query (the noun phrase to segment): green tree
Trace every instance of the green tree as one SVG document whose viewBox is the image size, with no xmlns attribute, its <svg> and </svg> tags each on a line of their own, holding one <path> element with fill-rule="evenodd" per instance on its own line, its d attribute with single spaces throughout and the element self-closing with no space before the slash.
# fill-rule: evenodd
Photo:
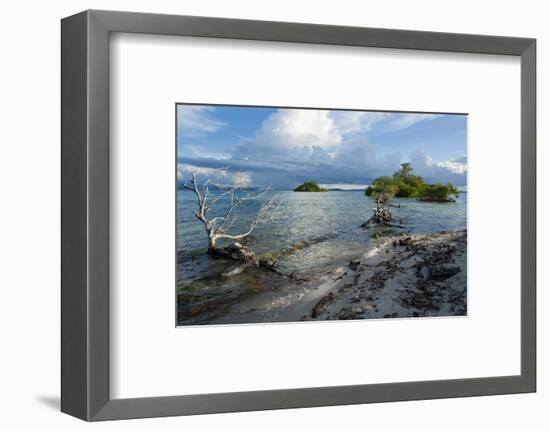
<svg viewBox="0 0 550 431">
<path fill-rule="evenodd" d="M 427 184 L 424 188 L 419 196 L 419 200 L 425 201 L 446 202 L 451 202 L 459 196 L 459 192 L 457 188 L 451 184 L 445 184 L 437 183 L 435 184 Z"/>
<path fill-rule="evenodd" d="M 394 173 L 394 177 L 399 178 L 405 178 L 411 175 L 413 169 L 412 168 L 411 163 L 406 162 L 401 164 L 401 168 L 396 172 Z"/>
<path fill-rule="evenodd" d="M 420 195 L 425 185 L 425 183 L 422 177 L 412 174 L 413 169 L 410 163 L 402 163 L 400 169 L 394 173 L 393 177 L 398 188 L 396 196 L 399 197 L 416 197 Z"/>
<path fill-rule="evenodd" d="M 397 194 L 398 190 L 398 186 L 394 178 L 388 176 L 384 176 L 376 179 L 370 187 L 369 185 L 365 191 L 365 196 L 371 196 L 375 198 L 381 197 L 383 195 L 390 197 L 388 200 L 392 198 Z"/>
<path fill-rule="evenodd" d="M 373 216 L 361 226 L 365 227 L 372 223 L 390 223 L 393 218 L 392 214 L 388 207 L 388 204 L 398 191 L 398 187 L 395 183 L 395 179 L 391 177 L 379 177 L 365 191 L 365 195 L 373 197 L 375 202 L 375 207 L 373 210 Z"/>
</svg>

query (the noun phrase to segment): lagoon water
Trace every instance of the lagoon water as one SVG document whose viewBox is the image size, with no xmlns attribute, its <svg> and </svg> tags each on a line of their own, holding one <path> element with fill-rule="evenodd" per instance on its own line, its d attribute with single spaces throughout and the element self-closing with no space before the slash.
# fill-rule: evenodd
<svg viewBox="0 0 550 431">
<path fill-rule="evenodd" d="M 274 196 L 279 202 L 280 220 L 259 226 L 248 238 L 248 244 L 259 255 L 271 255 L 279 261 L 279 268 L 288 273 L 330 269 L 347 264 L 349 260 L 362 255 L 367 251 L 373 237 L 373 229 L 363 229 L 359 226 L 371 216 L 374 205 L 373 199 L 366 197 L 363 191 L 335 191 L 316 193 L 285 191 L 274 191 Z M 266 293 L 245 306 L 255 308 L 268 302 L 270 307 L 269 321 L 277 321 L 285 302 L 292 302 L 294 297 L 304 293 L 297 291 L 298 287 L 275 278 L 271 275 L 254 272 L 231 277 L 221 277 L 223 273 L 236 264 L 220 259 L 214 259 L 205 254 L 207 243 L 203 225 L 192 215 L 197 206 L 194 193 L 180 189 L 177 194 L 177 285 L 178 293 L 198 295 L 206 292 L 210 295 L 243 290 Z M 383 234 L 397 234 L 401 232 L 426 233 L 466 228 L 467 193 L 461 193 L 456 202 L 446 203 L 421 202 L 411 198 L 394 199 L 394 204 L 400 207 L 391 209 L 395 217 L 402 218 L 405 229 L 394 229 L 384 228 Z M 239 209 L 239 221 L 232 231 L 236 233 L 244 232 L 257 210 L 259 203 L 249 202 Z M 223 206 L 211 210 L 211 217 L 223 214 Z M 228 321 L 239 322 L 234 313 Z M 248 312 L 246 321 L 253 320 Z M 211 191 L 212 198 L 219 192 Z M 219 323 L 225 323 L 222 317 Z"/>
</svg>

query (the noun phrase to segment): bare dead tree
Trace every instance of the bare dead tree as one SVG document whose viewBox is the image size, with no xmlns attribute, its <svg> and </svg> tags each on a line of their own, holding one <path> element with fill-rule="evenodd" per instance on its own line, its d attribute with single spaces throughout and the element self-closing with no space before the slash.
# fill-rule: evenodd
<svg viewBox="0 0 550 431">
<path fill-rule="evenodd" d="M 377 223 L 389 223 L 393 220 L 393 216 L 389 208 L 389 203 L 392 198 L 392 193 L 379 193 L 375 198 L 375 207 L 373 210 L 373 221 Z"/>
<path fill-rule="evenodd" d="M 372 188 L 371 194 L 374 198 L 375 206 L 373 210 L 373 214 L 370 219 L 363 223 L 360 227 L 366 228 L 372 225 L 382 224 L 388 226 L 402 227 L 403 226 L 391 224 L 394 218 L 392 213 L 389 208 L 391 205 L 391 201 L 395 195 L 397 190 L 394 186 L 380 185 Z"/>
<path fill-rule="evenodd" d="M 194 211 L 194 215 L 204 226 L 208 239 L 208 254 L 219 254 L 216 245 L 217 241 L 223 239 L 237 241 L 242 240 L 251 234 L 257 226 L 277 219 L 280 215 L 278 209 L 279 204 L 272 198 L 266 198 L 271 187 L 264 187 L 251 190 L 246 189 L 236 182 L 230 185 L 220 185 L 212 183 L 207 179 L 200 187 L 197 174 L 193 172 L 191 180 L 183 185 L 184 188 L 195 193 L 199 209 Z M 248 201 L 261 201 L 260 206 L 255 216 L 248 226 L 248 229 L 240 233 L 230 233 L 238 218 L 238 208 Z M 228 204 L 223 215 L 210 218 L 208 212 L 219 202 L 225 200 Z M 223 192 L 211 199 L 209 185 L 215 185 Z"/>
</svg>

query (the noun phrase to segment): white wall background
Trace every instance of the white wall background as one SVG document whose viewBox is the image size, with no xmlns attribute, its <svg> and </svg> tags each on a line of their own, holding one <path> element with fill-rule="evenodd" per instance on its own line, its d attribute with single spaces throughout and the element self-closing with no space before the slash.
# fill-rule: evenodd
<svg viewBox="0 0 550 431">
<path fill-rule="evenodd" d="M 550 375 L 547 371 L 550 321 L 547 312 L 549 295 L 543 290 L 548 274 L 543 267 L 548 253 L 549 232 L 541 223 L 548 210 L 548 196 L 542 196 L 550 178 L 542 169 L 550 160 L 543 144 L 547 139 L 550 128 L 544 120 L 550 116 L 550 91 L 543 72 L 550 71 L 550 30 L 545 2 L 526 0 L 519 2 L 461 0 L 448 2 L 426 0 L 385 2 L 340 0 L 336 2 L 285 0 L 271 1 L 224 0 L 150 1 L 104 0 L 43 2 L 22 0 L 3 4 L 0 31 L 0 108 L 1 112 L 0 139 L 0 320 L 1 334 L 0 379 L 1 427 L 8 429 L 80 429 L 84 423 L 58 412 L 59 396 L 59 271 L 60 179 L 59 112 L 60 18 L 90 8 L 322 23 L 394 28 L 536 37 L 538 42 L 539 240 L 539 297 L 539 390 L 537 394 L 335 407 L 115 422 L 90 425 L 102 429 L 223 429 L 256 430 L 302 429 L 331 430 L 347 427 L 422 430 L 458 430 L 486 428 L 504 430 L 527 429 L 542 430 L 550 427 Z"/>
</svg>

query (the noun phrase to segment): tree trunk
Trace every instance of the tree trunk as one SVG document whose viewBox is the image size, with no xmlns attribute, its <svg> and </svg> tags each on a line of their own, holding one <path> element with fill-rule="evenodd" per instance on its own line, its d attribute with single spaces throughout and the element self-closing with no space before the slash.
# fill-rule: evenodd
<svg viewBox="0 0 550 431">
<path fill-rule="evenodd" d="M 216 246 L 216 239 L 214 235 L 210 232 L 209 231 L 208 237 L 209 235 L 209 240 L 208 253 L 212 255 L 215 255 L 217 251 Z"/>
<path fill-rule="evenodd" d="M 369 227 L 372 224 L 382 224 L 390 226 L 390 225 L 393 220 L 393 216 L 386 203 L 376 199 L 375 202 L 376 207 L 373 210 L 373 215 L 370 219 L 363 223 L 360 227 L 365 228 Z"/>
</svg>

